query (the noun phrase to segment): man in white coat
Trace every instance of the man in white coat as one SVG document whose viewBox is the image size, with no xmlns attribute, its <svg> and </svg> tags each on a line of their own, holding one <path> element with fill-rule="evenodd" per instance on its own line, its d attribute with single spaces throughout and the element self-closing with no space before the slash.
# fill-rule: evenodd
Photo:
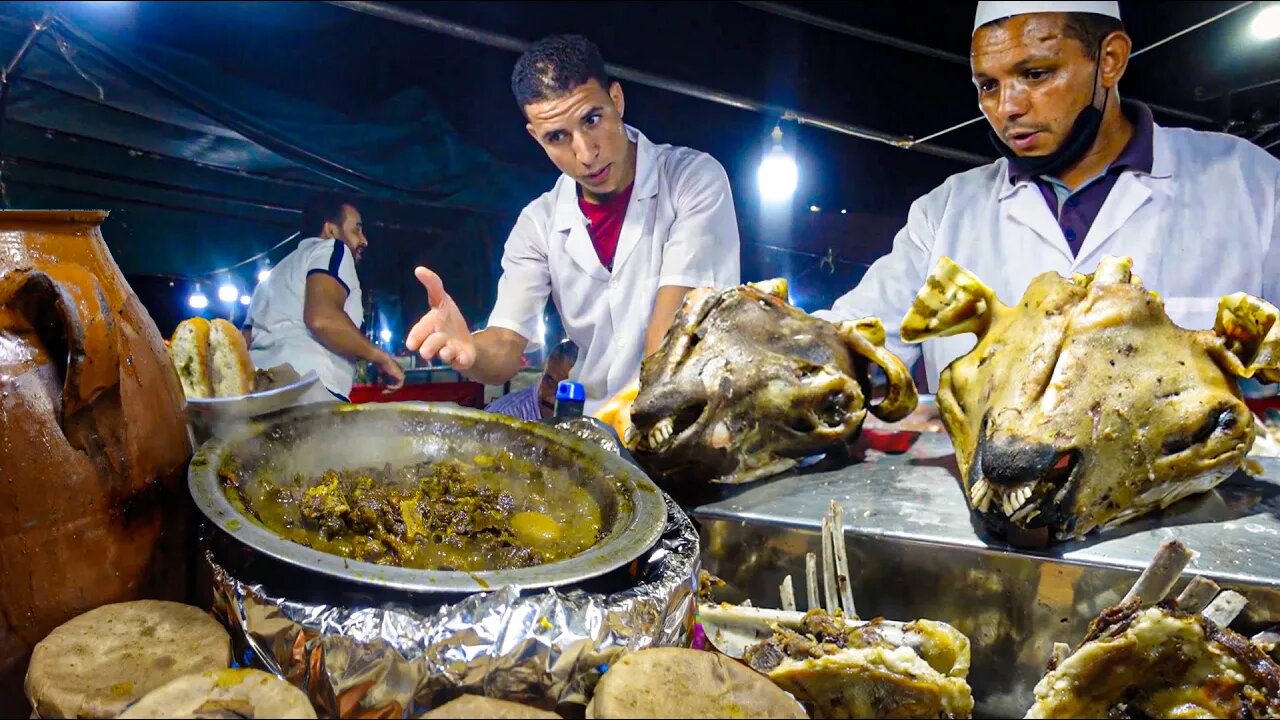
<svg viewBox="0 0 1280 720">
<path fill-rule="evenodd" d="M 1172 321 L 1192 329 L 1212 328 L 1219 296 L 1242 290 L 1276 303 L 1280 300 L 1280 161 L 1246 141 L 1224 134 L 1159 127 L 1145 105 L 1120 99 L 1117 89 L 1130 57 L 1131 43 L 1120 21 L 1118 2 L 979 2 L 971 42 L 972 77 L 1001 160 L 954 176 L 911 205 L 906 226 L 896 236 L 891 252 L 874 263 L 856 288 L 816 315 L 834 321 L 872 315 L 880 317 L 889 333 L 889 347 L 910 366 L 922 353 L 930 393 L 936 390 L 940 370 L 975 345 L 971 335 L 931 340 L 920 346 L 903 344 L 897 334 L 899 324 L 938 258 L 948 256 L 990 285 L 1004 303 L 1016 303 L 1034 277 L 1049 270 L 1066 276 L 1091 272 L 1103 254 L 1132 256 L 1134 271 L 1163 298 Z"/>
<path fill-rule="evenodd" d="M 655 144 L 623 121 L 625 102 L 621 86 L 609 79 L 597 47 L 582 36 L 554 36 L 539 41 L 518 60 L 512 78 L 513 93 L 527 121 L 526 129 L 562 173 L 554 187 L 524 208 L 506 242 L 496 303 L 485 329 L 473 334 L 437 274 L 419 266 L 414 272 L 427 290 L 430 311 L 407 333 L 406 346 L 428 360 L 437 356 L 471 379 L 493 385 L 505 382 L 518 371 L 523 353 L 544 343 L 537 330 L 548 296 L 554 301 L 567 335 L 581 350 L 573 374 L 586 390 L 585 412 L 590 414 L 637 376 L 642 358 L 658 349 L 686 293 L 694 287 L 736 285 L 739 281 L 739 236 L 728 178 L 722 166 L 711 156 L 693 149 Z"/>
</svg>

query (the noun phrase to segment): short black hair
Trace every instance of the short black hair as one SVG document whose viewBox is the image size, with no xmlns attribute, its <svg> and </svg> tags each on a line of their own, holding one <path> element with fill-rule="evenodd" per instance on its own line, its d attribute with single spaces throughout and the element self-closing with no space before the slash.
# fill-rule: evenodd
<svg viewBox="0 0 1280 720">
<path fill-rule="evenodd" d="M 352 197 L 337 192 L 319 192 L 309 196 L 303 205 L 299 227 L 299 233 L 302 238 L 317 237 L 322 233 L 325 223 L 330 222 L 341 226 L 344 215 L 344 206 L 359 207 Z"/>
<path fill-rule="evenodd" d="M 548 355 L 547 360 L 547 364 L 556 359 L 567 359 L 571 365 L 575 363 L 578 357 L 579 349 L 577 345 L 571 340 L 565 340 L 554 347 Z"/>
<path fill-rule="evenodd" d="M 553 35 L 539 40 L 526 50 L 517 61 L 512 74 L 511 85 L 516 101 L 522 109 L 529 104 L 559 97 L 594 78 L 606 90 L 611 84 L 600 51 L 592 41 L 580 35 Z"/>
<path fill-rule="evenodd" d="M 1125 28 L 1122 21 L 1116 18 L 1095 13 L 1069 12 L 1066 16 L 1064 31 L 1065 35 L 1081 43 L 1088 58 L 1095 61 L 1099 59 L 1102 41 L 1113 32 L 1124 32 Z"/>
<path fill-rule="evenodd" d="M 1099 59 L 1102 40 L 1114 32 L 1124 32 L 1125 28 L 1122 21 L 1116 18 L 1095 13 L 1077 12 L 1065 12 L 1064 35 L 1081 43 L 1088 58 L 1094 61 Z M 1006 17 L 992 21 L 983 26 L 999 26 L 1010 18 Z"/>
</svg>

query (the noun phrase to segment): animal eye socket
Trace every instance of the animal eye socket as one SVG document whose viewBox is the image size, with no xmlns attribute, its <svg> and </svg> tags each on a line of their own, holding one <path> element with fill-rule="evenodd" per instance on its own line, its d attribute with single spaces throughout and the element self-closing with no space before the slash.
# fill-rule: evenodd
<svg viewBox="0 0 1280 720">
<path fill-rule="evenodd" d="M 1200 426 L 1191 432 L 1174 435 L 1166 439 L 1162 445 L 1163 452 L 1167 455 L 1173 455 L 1184 451 L 1192 447 L 1207 442 L 1215 433 L 1228 431 L 1236 425 L 1238 418 L 1236 411 L 1230 407 L 1222 407 L 1209 415 Z"/>
<path fill-rule="evenodd" d="M 819 366 L 805 363 L 799 363 L 793 368 L 793 372 L 797 380 L 804 380 L 817 374 L 821 369 Z"/>
<path fill-rule="evenodd" d="M 806 415 L 793 416 L 788 422 L 788 427 L 793 430 L 799 433 L 810 433 L 817 429 L 810 417 Z"/>
</svg>

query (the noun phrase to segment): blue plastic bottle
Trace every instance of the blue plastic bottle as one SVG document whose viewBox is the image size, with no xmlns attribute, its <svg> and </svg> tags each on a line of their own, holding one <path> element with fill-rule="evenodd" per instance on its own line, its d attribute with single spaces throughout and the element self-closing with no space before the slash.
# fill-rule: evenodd
<svg viewBox="0 0 1280 720">
<path fill-rule="evenodd" d="M 585 389 L 583 385 L 574 381 L 566 380 L 560 382 L 557 387 L 555 409 L 554 413 L 555 417 L 579 417 L 583 416 L 585 397 Z"/>
</svg>

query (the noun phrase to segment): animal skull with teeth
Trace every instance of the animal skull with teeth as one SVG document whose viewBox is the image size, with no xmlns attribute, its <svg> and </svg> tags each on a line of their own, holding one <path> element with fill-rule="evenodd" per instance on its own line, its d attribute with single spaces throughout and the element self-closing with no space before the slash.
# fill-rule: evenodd
<svg viewBox="0 0 1280 720">
<path fill-rule="evenodd" d="M 1046 273 L 1034 278 L 1017 307 L 1004 306 L 978 279 L 945 257 L 939 261 L 900 327 L 903 340 L 911 342 L 971 332 L 979 337 L 975 348 L 942 371 L 936 400 L 953 444 L 971 508 L 979 512 L 989 530 L 1015 544 L 1040 544 L 1080 536 L 1168 506 L 1183 497 L 1211 489 L 1240 468 L 1254 438 L 1252 414 L 1241 399 L 1236 377 L 1256 377 L 1265 382 L 1280 382 L 1280 312 L 1269 303 L 1240 292 L 1221 299 L 1214 331 L 1187 331 L 1170 322 L 1159 296 L 1143 287 L 1128 258 L 1105 256 L 1092 276 Z"/>
<path fill-rule="evenodd" d="M 623 424 L 625 443 L 643 465 L 659 479 L 711 479 L 724 483 L 744 483 L 785 471 L 801 459 L 847 443 L 856 436 L 865 417 L 870 362 L 882 367 L 890 383 L 885 399 L 869 411 L 889 422 L 909 414 L 916 404 L 916 390 L 904 364 L 884 348 L 885 331 L 876 317 L 835 324 L 811 316 L 788 303 L 785 279 L 718 290 L 701 289 L 689 293 L 660 349 L 642 363 L 638 395 L 630 409 L 630 425 Z M 612 415 L 627 415 L 623 404 Z"/>
</svg>

